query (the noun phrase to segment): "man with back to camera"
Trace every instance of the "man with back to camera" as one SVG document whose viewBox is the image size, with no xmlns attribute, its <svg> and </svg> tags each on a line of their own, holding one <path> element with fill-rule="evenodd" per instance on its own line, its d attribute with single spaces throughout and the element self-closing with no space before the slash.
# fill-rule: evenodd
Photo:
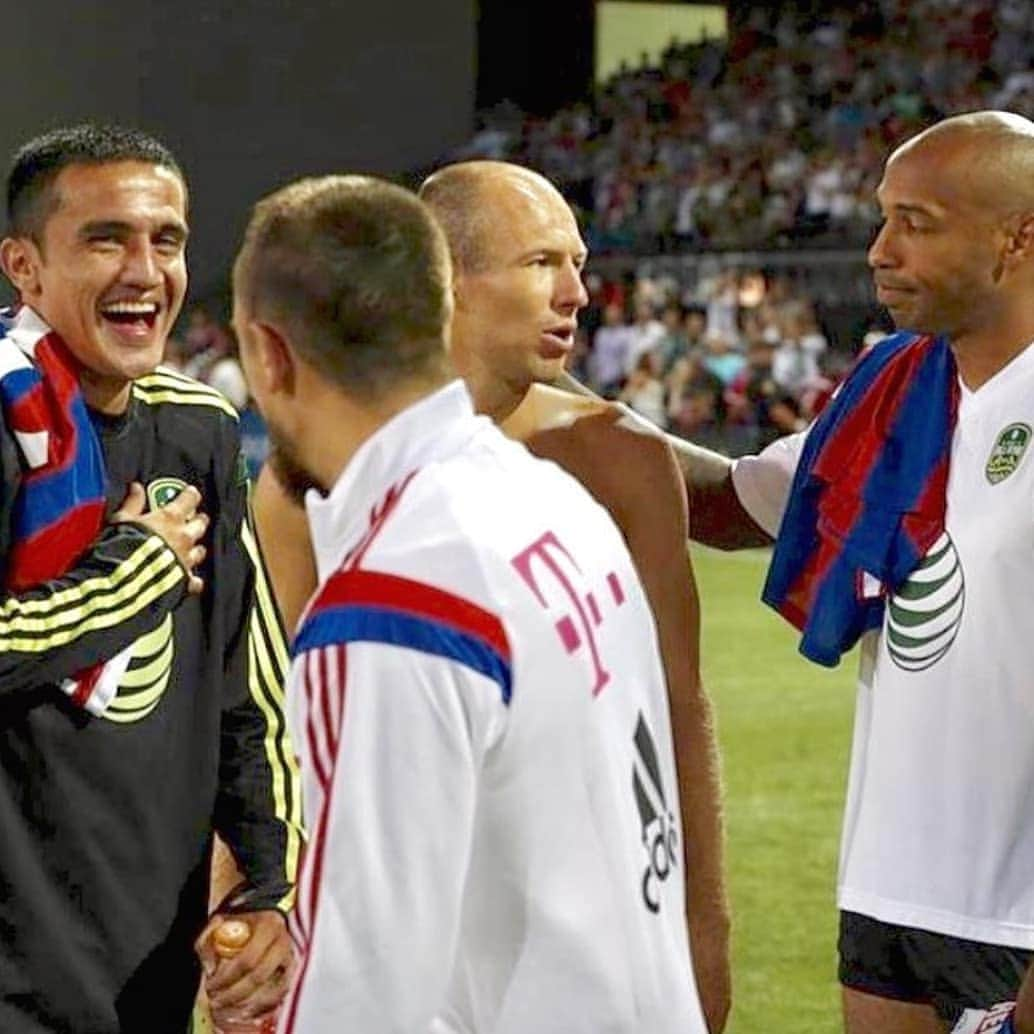
<svg viewBox="0 0 1034 1034">
<path fill-rule="evenodd" d="M 239 475 L 236 416 L 220 395 L 187 378 L 155 370 L 186 291 L 186 184 L 167 148 L 136 130 L 85 125 L 49 132 L 19 149 L 7 181 L 9 233 L 0 245 L 0 262 L 21 303 L 3 322 L 0 375 L 4 595 L 0 610 L 0 889 L 4 942 L 0 955 L 0 1029 L 27 1034 L 86 1031 L 92 1034 L 184 1033 L 189 1027 L 199 971 L 193 945 L 207 918 L 208 867 L 214 827 L 230 842 L 247 876 L 227 909 L 247 913 L 253 937 L 239 957 L 220 971 L 227 1000 L 243 1014 L 267 1012 L 283 995 L 291 959 L 282 910 L 290 900 L 298 841 L 298 802 L 281 709 L 283 645 L 246 515 L 246 487 Z"/>
<path fill-rule="evenodd" d="M 446 343 L 452 300 L 448 245 L 427 207 L 400 187 L 356 176 L 299 181 L 257 205 L 235 268 L 235 323 L 251 390 L 270 427 L 270 469 L 292 495 L 304 491 L 320 583 L 294 639 L 289 704 L 312 826 L 291 927 L 302 956 L 280 1031 L 404 1031 L 701 1033 L 706 1030 L 694 986 L 678 867 L 681 833 L 664 676 L 650 610 L 617 527 L 571 477 L 530 455 L 474 411 L 470 396 L 447 362 Z"/>
<path fill-rule="evenodd" d="M 455 273 L 450 353 L 480 412 L 490 416 L 509 434 L 574 475 L 610 513 L 626 539 L 657 622 L 670 699 L 685 837 L 682 867 L 696 983 L 711 1033 L 722 1030 L 730 1005 L 728 917 L 723 885 L 717 753 L 709 700 L 699 677 L 699 604 L 685 546 L 688 531 L 685 496 L 677 466 L 662 438 L 630 424 L 623 408 L 558 391 L 548 385 L 562 374 L 572 344 L 577 315 L 586 298 L 580 275 L 587 253 L 570 206 L 547 180 L 528 169 L 502 162 L 468 162 L 446 167 L 430 177 L 420 191 L 446 233 Z M 316 582 L 304 517 L 268 470 L 260 476 L 256 492 L 256 515 L 261 539 L 266 542 L 271 576 L 289 629 L 293 627 Z"/>
<path fill-rule="evenodd" d="M 1034 477 L 1030 447 L 1034 415 L 1034 123 L 1015 114 L 989 111 L 944 119 L 892 153 L 878 192 L 884 223 L 868 254 L 878 295 L 903 333 L 876 346 L 855 370 L 830 408 L 808 432 L 778 441 L 758 456 L 730 462 L 686 445 L 681 456 L 693 503 L 694 537 L 728 549 L 778 540 L 765 595 L 806 630 L 804 652 L 830 663 L 862 627 L 879 631 L 864 638 L 839 880 L 841 981 L 848 1034 L 933 1034 L 949 1027 L 964 1032 L 1034 1031 L 1034 981 L 1026 978 L 1034 942 L 1034 821 L 1030 793 L 1034 747 L 1030 707 L 1031 558 L 1034 535 L 1029 509 Z M 843 551 L 817 534 L 816 513 L 866 560 L 856 572 L 835 569 Z M 817 610 L 834 617 L 846 609 L 853 635 L 838 643 L 809 617 Z M 875 514 L 873 504 L 895 501 L 906 541 Z M 848 574 L 856 592 L 829 592 L 825 570 Z M 862 526 L 884 543 L 882 556 L 856 536 Z M 827 568 L 811 565 L 817 550 L 826 549 Z"/>
</svg>

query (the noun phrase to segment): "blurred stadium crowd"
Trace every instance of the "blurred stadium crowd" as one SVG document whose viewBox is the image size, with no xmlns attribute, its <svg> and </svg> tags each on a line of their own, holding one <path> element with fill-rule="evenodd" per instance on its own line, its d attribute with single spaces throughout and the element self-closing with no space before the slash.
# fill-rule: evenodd
<svg viewBox="0 0 1034 1034">
<path fill-rule="evenodd" d="M 829 395 L 856 351 L 879 334 L 863 253 L 880 216 L 874 199 L 883 161 L 894 145 L 946 114 L 984 108 L 1006 108 L 1034 118 L 1034 21 L 1029 0 L 866 0 L 854 3 L 812 1 L 789 10 L 751 4 L 731 24 L 727 40 L 672 41 L 658 59 L 643 55 L 637 68 L 625 67 L 582 102 L 541 119 L 504 104 L 481 116 L 479 132 L 448 159 L 495 158 L 523 163 L 550 176 L 577 209 L 592 253 L 587 282 L 590 294 L 572 364 L 573 374 L 607 397 L 620 398 L 660 426 L 736 456 L 805 425 Z M 229 333 L 202 309 L 192 311 L 172 362 L 224 390 L 240 406 L 247 398 Z M 258 415 L 245 412 L 245 434 L 254 461 L 260 463 L 265 447 Z"/>
<path fill-rule="evenodd" d="M 852 4 L 815 2 L 790 11 L 750 4 L 745 18 L 730 25 L 729 39 L 681 43 L 675 38 L 657 61 L 644 54 L 639 68 L 626 68 L 598 88 L 594 97 L 547 118 L 530 118 L 507 108 L 485 114 L 483 129 L 462 152 L 464 157 L 497 157 L 530 165 L 552 178 L 583 211 L 593 251 L 652 253 L 704 248 L 743 248 L 864 244 L 878 216 L 872 195 L 889 148 L 943 115 L 983 108 L 1004 108 L 1034 115 L 1034 22 L 1028 0 L 879 0 Z"/>
</svg>

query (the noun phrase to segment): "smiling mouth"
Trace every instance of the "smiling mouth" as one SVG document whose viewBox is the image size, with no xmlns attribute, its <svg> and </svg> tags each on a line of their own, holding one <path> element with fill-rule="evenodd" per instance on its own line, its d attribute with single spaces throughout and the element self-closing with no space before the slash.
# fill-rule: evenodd
<svg viewBox="0 0 1034 1034">
<path fill-rule="evenodd" d="M 155 327 L 160 311 L 160 306 L 153 302 L 139 302 L 121 301 L 100 306 L 100 315 L 102 319 L 120 329 L 134 331 L 141 333 L 151 330 Z"/>
</svg>

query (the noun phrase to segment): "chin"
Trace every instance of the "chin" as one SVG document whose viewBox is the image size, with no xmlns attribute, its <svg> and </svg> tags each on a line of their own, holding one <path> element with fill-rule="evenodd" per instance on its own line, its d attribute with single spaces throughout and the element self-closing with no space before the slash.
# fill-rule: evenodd
<svg viewBox="0 0 1034 1034">
<path fill-rule="evenodd" d="M 134 380 L 153 373 L 160 364 L 165 350 L 160 347 L 148 350 L 125 360 L 119 363 L 119 373 L 128 380 Z"/>
<path fill-rule="evenodd" d="M 555 359 L 547 359 L 539 357 L 534 365 L 531 378 L 533 383 L 547 383 L 555 381 L 564 373 L 566 366 L 566 356 Z"/>
</svg>

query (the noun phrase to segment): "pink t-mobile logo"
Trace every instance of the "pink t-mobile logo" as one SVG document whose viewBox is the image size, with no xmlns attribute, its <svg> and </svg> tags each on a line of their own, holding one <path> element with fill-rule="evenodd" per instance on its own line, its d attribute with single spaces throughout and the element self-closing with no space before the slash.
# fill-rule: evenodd
<svg viewBox="0 0 1034 1034">
<path fill-rule="evenodd" d="M 583 583 L 582 571 L 570 553 L 552 531 L 546 533 L 512 559 L 512 563 L 523 580 L 531 589 L 542 607 L 550 609 L 550 605 L 533 568 L 538 560 L 538 566 L 561 587 L 572 608 L 555 621 L 555 628 L 567 653 L 574 655 L 583 645 L 587 647 L 594 674 L 593 695 L 598 695 L 610 680 L 610 674 L 603 665 L 595 630 L 602 624 L 603 618 L 596 596 L 591 590 L 580 591 L 578 583 Z M 615 603 L 618 607 L 624 603 L 625 596 L 616 572 L 607 574 L 607 586 Z"/>
</svg>

